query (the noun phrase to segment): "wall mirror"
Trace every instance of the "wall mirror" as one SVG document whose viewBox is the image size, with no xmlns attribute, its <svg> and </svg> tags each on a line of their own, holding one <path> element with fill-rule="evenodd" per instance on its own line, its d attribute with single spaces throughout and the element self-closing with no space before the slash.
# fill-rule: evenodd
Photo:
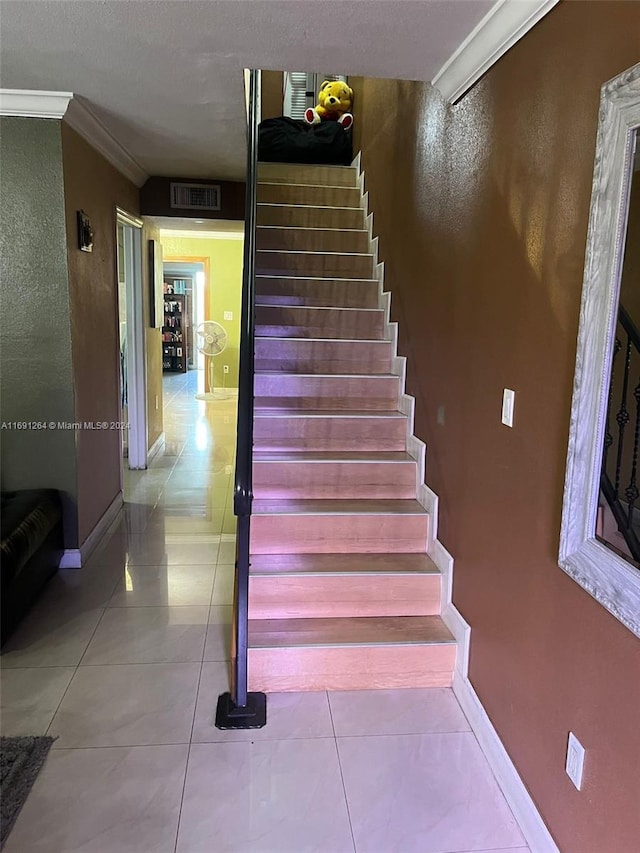
<svg viewBox="0 0 640 853">
<path fill-rule="evenodd" d="M 640 413 L 640 63 L 602 86 L 581 309 L 564 495 L 559 560 L 560 567 L 640 638 L 640 461 L 639 457 Z"/>
</svg>

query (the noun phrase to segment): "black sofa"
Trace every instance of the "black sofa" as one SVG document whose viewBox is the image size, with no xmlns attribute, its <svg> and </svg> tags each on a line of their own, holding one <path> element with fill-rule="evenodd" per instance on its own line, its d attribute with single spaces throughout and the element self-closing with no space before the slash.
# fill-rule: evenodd
<svg viewBox="0 0 640 853">
<path fill-rule="evenodd" d="M 50 489 L 1 492 L 0 520 L 1 536 L 1 605 L 0 644 L 4 644 L 37 597 L 45 584 L 57 570 L 63 550 L 62 507 L 59 492 Z"/>
</svg>

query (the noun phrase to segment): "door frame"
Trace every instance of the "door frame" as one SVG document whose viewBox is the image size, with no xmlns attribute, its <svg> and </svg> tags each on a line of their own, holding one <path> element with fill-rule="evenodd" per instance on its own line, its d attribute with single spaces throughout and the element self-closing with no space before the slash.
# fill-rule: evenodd
<svg viewBox="0 0 640 853">
<path fill-rule="evenodd" d="M 127 389 L 128 411 L 128 468 L 133 469 L 145 469 L 147 465 L 148 440 L 146 362 L 142 256 L 142 219 L 116 206 L 116 218 L 124 227 L 124 257 L 126 305 Z"/>
</svg>

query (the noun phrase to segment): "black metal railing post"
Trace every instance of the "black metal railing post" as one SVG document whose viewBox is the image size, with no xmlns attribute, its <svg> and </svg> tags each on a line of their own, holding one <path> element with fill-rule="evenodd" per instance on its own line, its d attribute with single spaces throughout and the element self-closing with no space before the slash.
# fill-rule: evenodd
<svg viewBox="0 0 640 853">
<path fill-rule="evenodd" d="M 640 489 L 637 481 L 640 432 L 640 377 L 631 393 L 635 402 L 635 413 L 628 411 L 634 406 L 628 402 L 632 360 L 635 365 L 640 354 L 640 333 L 625 308 L 620 304 L 618 316 L 605 429 L 604 449 L 600 485 L 601 491 L 634 560 L 640 564 L 640 540 L 633 517 L 637 512 L 636 503 L 640 495 Z M 616 358 L 619 352 L 624 352 L 622 382 L 619 396 L 614 394 L 614 382 Z M 633 414 L 635 414 L 635 424 L 630 432 L 632 436 L 632 447 L 624 446 L 628 433 L 626 427 L 632 423 Z M 609 451 L 615 445 L 615 467 L 612 477 L 609 470 Z M 616 407 L 615 419 L 617 426 L 617 436 L 612 433 L 612 417 Z M 621 492 L 626 500 L 623 504 Z"/>
<path fill-rule="evenodd" d="M 252 69 L 249 73 L 249 88 L 247 134 L 247 164 L 245 208 L 244 255 L 241 322 L 238 403 L 237 446 L 234 493 L 234 513 L 237 518 L 236 543 L 236 566 L 234 587 L 233 636 L 231 690 L 218 698 L 215 725 L 220 729 L 258 728 L 266 725 L 266 697 L 264 693 L 248 692 L 248 599 L 250 552 L 250 527 L 253 495 L 252 488 L 254 395 L 255 303 L 256 205 L 258 126 L 257 104 L 260 73 Z"/>
</svg>

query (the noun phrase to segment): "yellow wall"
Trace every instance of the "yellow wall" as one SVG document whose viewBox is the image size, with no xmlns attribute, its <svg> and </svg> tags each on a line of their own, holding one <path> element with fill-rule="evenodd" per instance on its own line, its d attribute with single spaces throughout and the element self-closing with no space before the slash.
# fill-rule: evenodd
<svg viewBox="0 0 640 853">
<path fill-rule="evenodd" d="M 238 378 L 243 246 L 243 239 L 226 239 L 222 238 L 206 239 L 199 237 L 172 237 L 162 236 L 161 240 L 165 260 L 176 258 L 185 259 L 201 259 L 206 256 L 209 260 L 208 271 L 208 282 L 209 304 L 205 305 L 206 319 L 217 321 L 225 328 L 228 334 L 228 343 L 224 353 L 214 359 L 214 388 L 223 387 L 238 388 Z M 234 320 L 224 320 L 224 311 L 232 311 Z M 229 374 L 225 377 L 223 373 L 223 365 L 229 365 Z"/>
</svg>

